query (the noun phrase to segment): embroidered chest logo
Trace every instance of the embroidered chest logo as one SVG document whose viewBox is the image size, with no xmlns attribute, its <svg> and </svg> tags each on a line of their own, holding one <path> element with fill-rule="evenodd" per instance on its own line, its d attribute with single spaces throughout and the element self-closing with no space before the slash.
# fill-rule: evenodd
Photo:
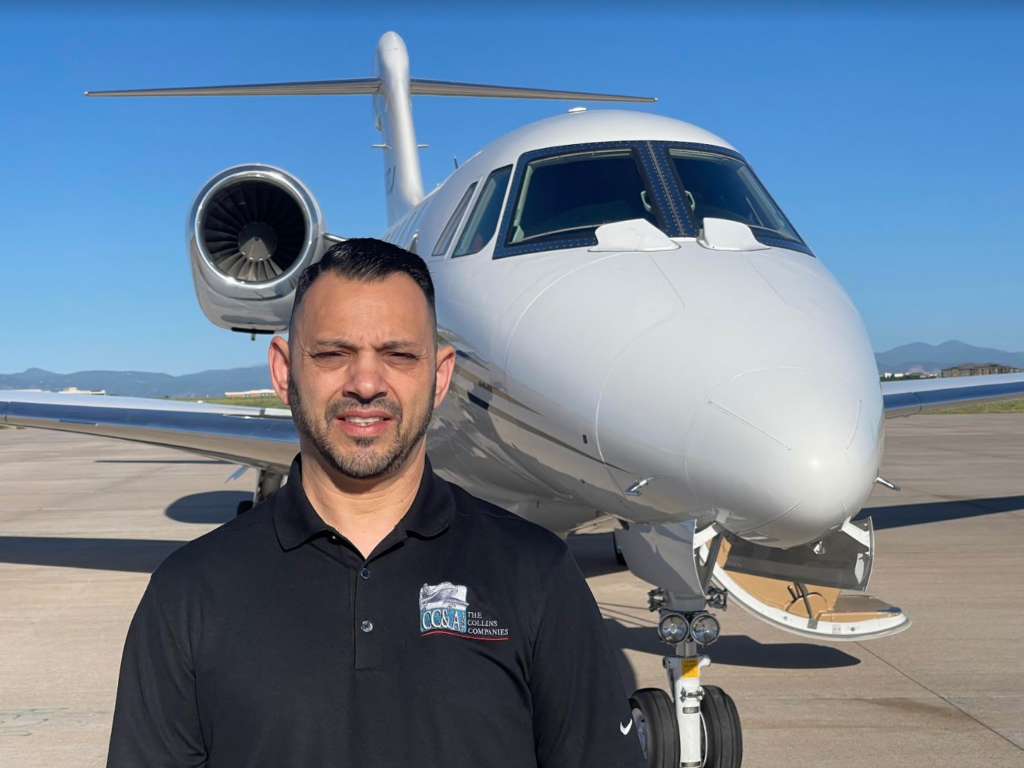
<svg viewBox="0 0 1024 768">
<path fill-rule="evenodd" d="M 419 593 L 419 624 L 421 635 L 436 634 L 452 634 L 480 640 L 508 640 L 508 627 L 501 627 L 496 619 L 485 616 L 482 611 L 470 611 L 467 598 L 468 587 L 445 581 L 435 585 L 423 584 Z"/>
</svg>

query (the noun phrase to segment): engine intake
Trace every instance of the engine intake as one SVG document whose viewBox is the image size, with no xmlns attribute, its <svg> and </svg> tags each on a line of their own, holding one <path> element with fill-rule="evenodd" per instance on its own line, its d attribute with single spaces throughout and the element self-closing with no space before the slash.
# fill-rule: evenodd
<svg viewBox="0 0 1024 768">
<path fill-rule="evenodd" d="M 277 278 L 293 266 L 302 254 L 307 226 L 301 205 L 284 189 L 266 180 L 240 181 L 224 188 L 211 197 L 202 223 L 203 243 L 211 261 L 224 274 L 244 282 L 265 282 Z"/>
<path fill-rule="evenodd" d="M 243 165 L 226 169 L 208 181 L 193 201 L 188 217 L 187 234 L 195 284 L 200 305 L 209 319 L 219 326 L 245 332 L 274 332 L 286 328 L 297 280 L 303 269 L 320 258 L 324 249 L 324 224 L 322 214 L 314 197 L 299 180 L 281 169 L 265 165 Z"/>
</svg>

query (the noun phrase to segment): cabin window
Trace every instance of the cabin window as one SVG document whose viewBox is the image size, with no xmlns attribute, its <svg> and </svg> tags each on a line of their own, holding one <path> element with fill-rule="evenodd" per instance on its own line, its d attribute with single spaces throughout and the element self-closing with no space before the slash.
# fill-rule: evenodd
<svg viewBox="0 0 1024 768">
<path fill-rule="evenodd" d="M 634 219 L 644 219 L 658 227 L 658 222 L 649 192 L 630 147 L 546 157 L 532 161 L 526 166 L 506 245 L 510 246 L 592 237 L 597 228 L 604 224 Z"/>
<path fill-rule="evenodd" d="M 433 257 L 442 256 L 447 253 L 456 232 L 471 199 L 477 184 L 475 180 L 468 188 L 459 202 L 441 234 L 432 253 Z"/>
<path fill-rule="evenodd" d="M 792 226 L 747 165 L 738 159 L 724 155 L 687 149 L 669 149 L 669 155 L 682 186 L 684 197 L 698 225 L 702 230 L 704 217 L 733 220 L 750 226 L 756 236 L 782 239 L 803 242 Z"/>
<path fill-rule="evenodd" d="M 486 181 L 453 254 L 456 257 L 474 254 L 483 249 L 494 236 L 511 173 L 512 166 L 507 166 L 493 172 Z"/>
</svg>

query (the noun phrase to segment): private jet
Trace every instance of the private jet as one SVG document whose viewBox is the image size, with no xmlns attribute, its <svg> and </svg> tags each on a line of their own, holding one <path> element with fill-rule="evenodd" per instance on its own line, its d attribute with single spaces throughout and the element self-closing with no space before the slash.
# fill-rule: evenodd
<svg viewBox="0 0 1024 768">
<path fill-rule="evenodd" d="M 856 518 L 880 478 L 886 421 L 964 403 L 1024 396 L 1024 374 L 881 383 L 864 323 L 844 289 L 774 201 L 741 152 L 721 138 L 692 124 L 645 112 L 577 107 L 506 134 L 481 150 L 425 195 L 411 110 L 412 96 L 463 96 L 650 103 L 650 98 L 412 79 L 406 45 L 390 31 L 377 44 L 372 77 L 346 80 L 86 93 L 93 97 L 369 95 L 381 140 L 388 227 L 381 237 L 423 257 L 436 281 L 438 336 L 458 351 L 453 387 L 428 432 L 428 451 L 439 474 L 469 491 L 563 535 L 616 521 L 615 555 L 652 588 L 648 600 L 667 650 L 668 691 L 647 687 L 631 696 L 634 721 L 649 767 L 738 768 L 742 759 L 742 732 L 735 704 L 724 690 L 699 682 L 721 628 L 715 612 L 735 603 L 777 628 L 815 640 L 860 641 L 900 632 L 911 624 L 900 609 L 866 593 L 876 551 L 871 519 Z M 213 324 L 252 337 L 286 331 L 298 276 L 344 235 L 330 233 L 315 196 L 299 179 L 278 167 L 245 163 L 217 173 L 200 190 L 187 214 L 187 248 L 199 306 Z M 178 449 L 259 470 L 251 508 L 278 490 L 297 451 L 297 434 L 287 409 L 0 391 L 0 423 L 112 437 Z"/>
</svg>

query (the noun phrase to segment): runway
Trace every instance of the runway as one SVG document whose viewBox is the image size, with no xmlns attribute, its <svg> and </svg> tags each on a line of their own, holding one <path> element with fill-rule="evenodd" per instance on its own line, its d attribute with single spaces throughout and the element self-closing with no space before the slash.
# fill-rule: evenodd
<svg viewBox="0 0 1024 768">
<path fill-rule="evenodd" d="M 766 626 L 737 606 L 719 614 L 725 636 L 707 651 L 714 662 L 702 681 L 723 687 L 736 698 L 744 729 L 746 766 L 753 768 L 866 766 L 1024 768 L 1024 415 L 927 415 L 888 422 L 883 476 L 904 488 L 899 494 L 878 486 L 870 501 L 878 550 L 869 591 L 904 609 L 914 626 L 899 635 L 861 643 L 815 644 Z M 237 502 L 250 496 L 256 473 L 229 480 L 236 466 L 174 451 L 85 436 L 32 430 L 0 430 L 0 765 L 4 768 L 80 768 L 104 764 L 121 650 L 129 622 L 151 572 L 172 550 L 232 517 Z M 665 685 L 653 617 L 645 608 L 648 586 L 615 564 L 608 532 L 570 537 L 571 547 L 602 608 L 627 688 Z"/>
</svg>

